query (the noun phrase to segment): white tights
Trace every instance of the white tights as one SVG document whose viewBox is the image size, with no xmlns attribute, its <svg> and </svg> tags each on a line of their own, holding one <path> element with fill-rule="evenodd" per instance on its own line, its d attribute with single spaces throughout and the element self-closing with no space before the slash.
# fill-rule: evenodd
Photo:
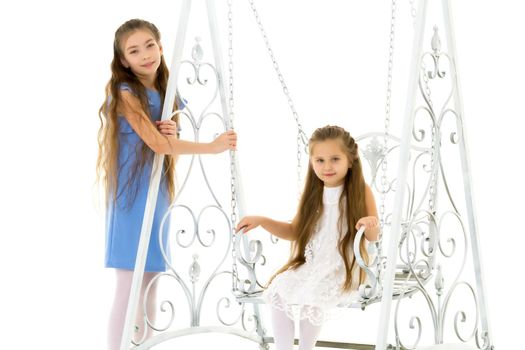
<svg viewBox="0 0 525 350">
<path fill-rule="evenodd" d="M 108 332 L 108 350 L 119 350 L 125 321 L 126 312 L 132 283 L 133 271 L 129 270 L 116 269 L 116 282 L 115 295 L 109 321 Z M 143 281 L 141 288 L 140 297 L 137 307 L 136 325 L 138 326 L 138 332 L 134 332 L 136 340 L 142 339 L 144 329 L 144 317 L 143 298 L 145 290 L 150 281 L 158 274 L 155 272 L 144 272 Z M 153 322 L 156 315 L 156 283 L 150 287 L 146 308 L 148 319 Z M 152 331 L 148 326 L 146 338 L 152 336 Z"/>
<path fill-rule="evenodd" d="M 279 310 L 271 306 L 272 323 L 274 335 L 275 350 L 292 350 L 294 342 L 294 321 L 289 318 L 284 311 Z M 310 350 L 314 348 L 321 328 L 321 326 L 316 326 L 312 324 L 306 319 L 300 321 L 299 328 L 299 346 L 298 350 Z"/>
</svg>

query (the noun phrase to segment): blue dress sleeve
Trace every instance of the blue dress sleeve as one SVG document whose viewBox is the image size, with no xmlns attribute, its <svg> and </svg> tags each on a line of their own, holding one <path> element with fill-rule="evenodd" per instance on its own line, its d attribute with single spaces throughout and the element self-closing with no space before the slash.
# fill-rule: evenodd
<svg viewBox="0 0 525 350">
<path fill-rule="evenodd" d="M 119 90 L 125 91 L 129 91 L 129 92 L 133 93 L 133 91 L 131 87 L 126 83 L 121 83 L 119 86 Z"/>
<path fill-rule="evenodd" d="M 182 98 L 177 94 L 176 97 L 176 102 L 179 110 L 183 110 L 186 106 L 187 104 L 187 100 Z"/>
<path fill-rule="evenodd" d="M 119 132 L 122 134 L 132 134 L 135 132 L 134 131 L 131 126 L 128 122 L 123 115 L 119 115 L 118 121 L 119 127 Z M 119 90 L 124 91 L 128 91 L 134 94 L 134 93 L 132 89 L 127 83 L 121 83 L 119 86 Z"/>
</svg>

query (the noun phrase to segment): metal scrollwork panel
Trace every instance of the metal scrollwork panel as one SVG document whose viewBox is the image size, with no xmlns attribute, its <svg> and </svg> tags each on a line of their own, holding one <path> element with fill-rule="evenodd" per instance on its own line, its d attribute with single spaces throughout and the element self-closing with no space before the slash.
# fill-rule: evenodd
<svg viewBox="0 0 525 350">
<path fill-rule="evenodd" d="M 428 189 L 430 188 L 431 176 L 431 148 L 417 145 L 413 145 L 410 150 L 410 171 L 405 186 L 408 194 L 403 208 L 403 214 L 405 225 L 404 238 L 410 230 L 416 232 L 411 235 L 411 245 L 421 247 L 420 257 L 424 257 L 418 269 L 431 270 L 429 260 L 431 255 L 428 247 L 429 233 L 433 220 L 428 218 L 433 214 L 425 211 L 425 205 L 429 199 Z M 364 174 L 366 180 L 378 198 L 385 192 L 385 199 L 384 208 L 393 208 L 393 203 L 396 187 L 401 185 L 396 180 L 397 168 L 391 165 L 396 164 L 399 156 L 400 139 L 388 134 L 388 148 L 378 141 L 385 136 L 381 133 L 370 133 L 355 138 L 360 146 Z M 372 273 L 368 273 L 368 285 L 360 286 L 362 302 L 366 303 L 373 298 L 381 295 L 380 275 L 385 259 L 383 255 L 385 242 L 381 241 L 369 246 L 369 254 L 373 259 L 368 262 L 363 261 L 358 248 L 353 249 L 361 268 Z M 400 248 L 408 241 L 405 237 L 399 247 L 403 259 L 412 261 L 419 255 L 414 255 L 416 251 L 405 254 L 405 250 Z M 393 169 L 389 169 L 382 180 L 378 175 L 384 161 L 388 162 Z M 384 231 L 388 232 L 391 222 L 392 213 L 385 210 L 385 224 Z M 407 232 L 408 218 L 415 216 L 419 218 Z M 356 238 L 355 246 L 358 247 L 358 241 L 365 238 L 359 234 Z M 422 238 L 425 232 L 428 237 Z"/>
<path fill-rule="evenodd" d="M 231 289 L 232 279 L 231 258 L 232 243 L 231 236 L 233 228 L 228 207 L 232 195 L 229 191 L 230 174 L 228 153 L 214 156 L 198 155 L 180 156 L 176 170 L 176 195 L 173 203 L 164 214 L 158 234 L 162 253 L 168 270 L 155 276 L 145 289 L 144 306 L 157 294 L 150 292 L 156 289 L 160 292 L 156 318 L 144 313 L 143 324 L 136 327 L 162 332 L 180 328 L 200 326 L 202 322 L 227 326 L 237 325 L 251 330 L 257 316 L 236 301 Z M 180 121 L 182 138 L 199 142 L 210 140 L 226 130 L 227 126 L 218 101 L 219 85 L 219 76 L 214 66 L 203 61 L 204 53 L 199 38 L 192 50 L 192 60 L 181 62 L 177 93 L 185 106 L 171 115 Z M 145 342 L 145 338 L 134 340 L 136 345 Z"/>
<path fill-rule="evenodd" d="M 475 277 L 473 266 L 467 264 L 470 250 L 469 237 L 464 219 L 464 209 L 458 203 L 462 202 L 463 189 L 458 182 L 462 179 L 461 167 L 458 163 L 459 153 L 457 146 L 462 140 L 462 117 L 454 108 L 453 97 L 457 85 L 455 67 L 451 58 L 441 50 L 441 42 L 436 26 L 431 41 L 432 51 L 423 54 L 419 80 L 420 104 L 414 108 L 415 118 L 412 136 L 414 143 L 421 143 L 430 135 L 428 143 L 430 160 L 428 171 L 430 175 L 428 184 L 424 190 L 424 201 L 410 200 L 415 206 L 408 211 L 399 248 L 400 259 L 407 268 L 406 280 L 400 288 L 405 291 L 416 290 L 426 307 L 426 314 L 421 307 L 407 309 L 413 304 L 412 299 L 398 298 L 395 315 L 395 329 L 397 345 L 410 349 L 415 349 L 423 342 L 422 333 L 432 334 L 432 342 L 437 344 L 446 341 L 473 342 L 479 349 L 485 349 L 488 343 L 485 335 L 480 335 L 478 325 L 480 317 L 476 292 L 472 285 Z M 404 340 L 402 329 L 407 327 L 400 317 L 401 313 L 412 314 L 408 320 L 408 329 L 417 329 L 417 334 L 412 341 Z M 426 119 L 430 126 L 430 133 L 415 125 Z M 425 313 L 425 318 L 418 313 Z"/>
</svg>

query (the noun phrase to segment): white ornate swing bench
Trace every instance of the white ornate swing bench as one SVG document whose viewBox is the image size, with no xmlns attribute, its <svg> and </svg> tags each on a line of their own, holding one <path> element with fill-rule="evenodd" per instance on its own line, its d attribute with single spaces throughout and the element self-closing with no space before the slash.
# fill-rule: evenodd
<svg viewBox="0 0 525 350">
<path fill-rule="evenodd" d="M 432 233 L 437 234 L 434 217 L 428 210 L 422 210 L 419 206 L 416 210 L 427 215 L 417 220 L 407 221 L 402 224 L 403 228 L 402 235 L 398 245 L 400 250 L 405 249 L 413 249 L 408 254 L 410 260 L 403 261 L 395 266 L 395 274 L 393 286 L 392 299 L 396 300 L 408 297 L 421 290 L 431 279 L 435 273 L 435 261 L 433 252 L 433 244 L 427 242 L 436 241 L 436 237 L 432 237 Z M 264 251 L 263 244 L 258 240 L 251 240 L 243 236 L 234 241 L 234 255 L 239 263 L 246 271 L 247 278 L 243 281 L 239 278 L 233 287 L 237 302 L 244 304 L 265 304 L 261 296 L 263 291 L 262 284 L 257 278 L 257 266 L 264 258 Z M 372 261 L 367 264 L 361 256 L 359 245 L 364 238 L 364 230 L 360 229 L 357 233 L 353 248 L 357 263 L 366 272 L 367 278 L 366 284 L 359 285 L 359 296 L 337 306 L 343 308 L 358 308 L 364 310 L 367 306 L 382 301 L 382 295 L 381 274 L 384 269 L 386 257 L 383 253 L 381 241 L 370 244 L 368 248 Z M 371 176 L 367 179 L 373 189 L 377 189 L 378 171 L 383 163 L 399 146 L 399 139 L 391 135 L 387 136 L 393 143 L 386 152 L 378 140 L 385 137 L 384 132 L 376 132 L 356 137 L 356 141 L 361 146 L 360 153 L 364 169 L 368 168 Z M 318 340 L 317 347 L 343 348 L 350 349 L 375 349 L 373 345 Z M 428 148 L 412 146 L 411 150 L 416 161 L 431 155 L 432 150 Z M 408 217 L 414 217 L 413 213 L 415 206 L 413 202 L 408 201 L 403 208 Z M 408 239 L 418 240 L 422 248 L 426 240 L 428 247 L 417 251 L 418 243 L 409 248 L 405 243 Z M 243 250 L 241 240 L 248 240 L 244 244 L 252 247 Z M 243 256 L 242 251 L 251 251 L 249 259 Z M 272 337 L 263 337 L 264 342 L 274 342 Z M 427 225 L 426 236 L 419 225 Z M 233 271 L 239 270 L 235 265 Z M 421 255 L 422 259 L 414 260 Z M 423 197 L 429 197 L 427 192 Z"/>
<path fill-rule="evenodd" d="M 398 312 L 402 304 L 411 298 L 421 296 L 430 310 L 433 335 L 431 349 L 493 349 L 484 294 L 476 224 L 473 208 L 463 115 L 459 93 L 454 39 L 448 1 L 442 0 L 448 47 L 448 53 L 442 52 L 436 28 L 432 40 L 432 51 L 423 52 L 427 0 L 421 0 L 416 21 L 412 66 L 402 138 L 397 138 L 388 133 L 394 35 L 392 22 L 385 130 L 356 137 L 359 147 L 366 180 L 380 199 L 380 213 L 383 233 L 379 242 L 368 245 L 373 261 L 366 264 L 361 257 L 358 247 L 364 232 L 359 230 L 354 243 L 354 253 L 358 263 L 368 276 L 367 282 L 359 287 L 359 297 L 344 303 L 338 307 L 366 309 L 370 304 L 381 303 L 381 310 L 377 338 L 372 344 L 362 344 L 319 340 L 316 346 L 352 349 L 421 349 L 422 321 L 418 315 L 410 318 L 410 328 L 417 328 L 417 339 L 410 345 L 403 343 Z M 143 314 L 144 325 L 157 333 L 149 339 L 133 339 L 134 320 L 151 228 L 151 223 L 161 172 L 153 170 L 121 348 L 147 349 L 182 336 L 213 332 L 231 334 L 256 342 L 261 349 L 268 349 L 273 340 L 266 332 L 261 311 L 263 284 L 260 269 L 267 264 L 267 251 L 280 243 L 268 235 L 267 243 L 250 235 L 237 235 L 232 232 L 238 216 L 246 214 L 238 159 L 233 151 L 230 156 L 229 178 L 231 193 L 222 195 L 214 189 L 206 172 L 206 157 L 192 156 L 175 201 L 164 216 L 159 235 L 163 232 L 164 223 L 171 216 L 171 239 L 175 241 L 172 261 L 165 255 L 168 271 L 157 276 L 146 289 L 145 303 L 151 286 L 165 279 L 174 281 L 180 290 L 177 300 L 163 300 L 160 311 L 168 313 L 166 325 L 160 326 Z M 183 0 L 167 93 L 164 105 L 163 120 L 177 115 L 186 123 L 195 140 L 201 139 L 208 119 L 217 119 L 224 130 L 233 127 L 233 79 L 231 5 L 229 1 L 229 19 L 230 97 L 226 97 L 224 73 L 213 0 L 206 0 L 216 66 L 203 61 L 203 51 L 198 41 L 192 50 L 192 60 L 181 60 L 191 0 Z M 186 83 L 209 89 L 212 80 L 216 83 L 212 97 L 197 114 L 189 96 L 183 96 L 189 102 L 182 111 L 169 111 L 177 92 L 180 67 L 190 66 Z M 466 321 L 466 311 L 456 311 L 453 323 L 456 345 L 442 344 L 449 336 L 445 330 L 446 317 L 452 296 L 462 287 L 473 299 L 475 315 L 471 331 L 466 336 L 460 325 Z M 297 124 L 298 176 L 301 172 L 301 158 L 306 140 L 298 116 L 271 49 L 253 1 L 249 0 Z M 444 150 L 448 146 L 459 156 L 461 183 L 465 192 L 464 211 L 454 196 L 453 181 L 447 168 Z M 174 330 L 175 304 L 186 301 L 189 321 L 187 326 Z M 450 90 L 440 97 L 435 91 L 431 100 L 432 80 L 448 78 Z M 189 193 L 190 174 L 199 170 L 202 175 L 199 196 Z M 391 301 L 396 301 L 394 316 L 395 339 L 388 344 L 387 337 L 391 319 Z M 444 266 L 451 260 L 454 266 L 452 277 L 445 279 Z M 213 308 L 216 312 L 214 325 L 201 317 Z M 416 127 L 415 118 L 427 120 L 427 130 Z M 472 258 L 474 276 L 467 276 L 469 252 Z M 446 126 L 449 119 L 455 120 L 455 129 L 447 134 Z M 238 309 L 234 317 L 226 318 L 221 311 Z M 204 306 L 211 297 L 218 298 L 213 307 Z M 162 164 L 162 156 L 155 156 L 154 169 Z M 213 105 L 219 99 L 222 112 L 213 111 Z M 212 79 L 204 79 L 204 70 L 212 71 Z M 395 17 L 395 0 L 393 0 L 392 21 Z M 205 221 L 210 214 L 216 219 L 212 222 Z M 224 204 L 229 202 L 232 206 L 229 212 Z M 475 280 L 475 288 L 466 278 Z M 432 285 L 437 298 L 431 296 Z M 209 271 L 204 278 L 206 266 Z"/>
<path fill-rule="evenodd" d="M 359 296 L 339 305 L 341 307 L 365 309 L 369 305 L 381 301 L 382 291 L 380 274 L 384 267 L 386 257 L 383 253 L 382 241 L 372 242 L 368 247 L 368 253 L 372 258 L 370 262 L 366 263 L 361 255 L 359 247 L 361 242 L 364 238 L 364 229 L 360 229 L 356 234 L 353 249 L 356 261 L 365 272 L 367 276 L 367 282 L 359 286 Z M 245 303 L 263 304 L 264 302 L 261 297 L 263 291 L 262 284 L 257 278 L 256 268 L 259 260 L 263 258 L 263 244 L 258 240 L 253 240 L 243 237 L 235 240 L 234 255 L 240 263 L 247 271 L 247 279 L 234 284 L 234 293 L 238 302 Z M 424 257 L 414 265 L 415 251 L 409 252 L 412 261 L 405 260 L 395 266 L 394 290 L 391 297 L 395 300 L 410 296 L 418 291 L 418 286 L 424 286 L 431 278 L 436 265 L 433 257 L 432 248 L 428 250 L 419 252 Z M 380 196 L 377 182 L 380 168 L 383 163 L 399 146 L 400 139 L 390 135 L 386 136 L 391 140 L 391 145 L 386 152 L 378 140 L 386 135 L 382 132 L 375 132 L 356 137 L 356 141 L 360 146 L 367 145 L 364 149 L 360 147 L 360 156 L 366 173 L 367 167 L 371 176 L 366 179 L 378 197 Z M 402 223 L 403 229 L 398 247 L 405 247 L 405 242 L 412 228 L 417 227 L 419 230 L 419 224 L 430 226 L 436 222 L 432 212 L 420 208 L 423 203 L 419 203 L 417 210 L 426 215 L 418 220 L 406 221 Z M 431 148 L 412 146 L 413 159 L 419 160 L 424 156 L 431 156 Z M 253 257 L 246 259 L 242 254 L 243 250 L 240 243 L 243 239 L 248 240 L 252 247 L 244 251 L 252 251 Z M 409 201 L 404 206 L 404 210 L 409 218 L 413 217 L 414 203 Z M 425 240 L 435 242 L 435 238 L 425 236 Z M 438 231 L 434 224 L 430 231 Z M 431 196 L 428 192 L 423 193 L 423 197 Z M 391 186 L 385 193 L 393 191 Z M 417 191 L 410 187 L 409 191 Z M 233 270 L 237 270 L 236 265 Z"/>
</svg>

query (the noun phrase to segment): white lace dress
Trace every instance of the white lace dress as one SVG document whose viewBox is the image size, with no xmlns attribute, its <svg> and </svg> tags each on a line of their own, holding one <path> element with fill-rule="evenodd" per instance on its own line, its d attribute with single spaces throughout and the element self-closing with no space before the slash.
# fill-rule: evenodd
<svg viewBox="0 0 525 350">
<path fill-rule="evenodd" d="M 294 270 L 290 269 L 276 276 L 272 282 L 264 292 L 263 297 L 266 303 L 284 312 L 292 319 L 297 318 L 301 320 L 308 319 L 313 325 L 320 325 L 326 320 L 329 310 L 340 303 L 357 297 L 357 290 L 359 283 L 359 271 L 356 264 L 352 274 L 352 284 L 350 292 L 343 292 L 342 287 L 346 278 L 345 266 L 337 247 L 340 237 L 338 229 L 339 209 L 339 199 L 342 192 L 342 186 L 332 188 L 324 186 L 323 197 L 323 213 L 316 230 L 305 250 L 306 263 Z"/>
</svg>

